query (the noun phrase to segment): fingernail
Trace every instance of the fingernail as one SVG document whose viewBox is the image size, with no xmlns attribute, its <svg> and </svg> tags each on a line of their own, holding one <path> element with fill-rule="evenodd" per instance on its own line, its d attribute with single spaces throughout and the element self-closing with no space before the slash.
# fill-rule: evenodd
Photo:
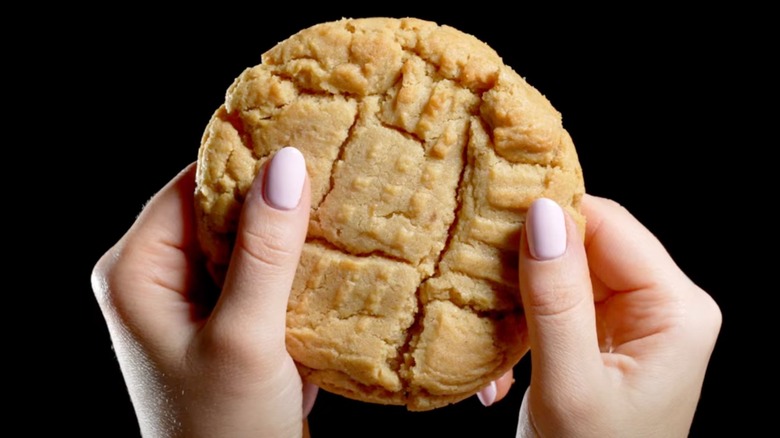
<svg viewBox="0 0 780 438">
<path fill-rule="evenodd" d="M 567 241 L 565 219 L 563 211 L 557 203 L 547 198 L 541 198 L 534 201 L 528 211 L 526 232 L 531 255 L 538 260 L 550 260 L 560 257 L 565 252 Z"/>
<path fill-rule="evenodd" d="M 272 159 L 267 169 L 264 193 L 265 199 L 272 207 L 282 210 L 289 210 L 295 208 L 299 203 L 301 196 L 306 173 L 305 160 L 301 152 L 292 147 L 285 147 L 277 152 Z"/>
<path fill-rule="evenodd" d="M 488 407 L 492 405 L 495 401 L 497 394 L 497 389 L 495 381 L 492 381 L 490 384 L 483 388 L 477 393 L 477 397 L 484 407 Z"/>
<path fill-rule="evenodd" d="M 304 420 L 312 410 L 319 388 L 315 385 L 304 381 L 303 388 L 303 400 L 302 415 Z"/>
</svg>

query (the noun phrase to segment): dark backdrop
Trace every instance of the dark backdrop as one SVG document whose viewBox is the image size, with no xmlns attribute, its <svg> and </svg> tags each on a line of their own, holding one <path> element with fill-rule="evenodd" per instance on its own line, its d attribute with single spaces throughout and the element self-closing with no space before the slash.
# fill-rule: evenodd
<svg viewBox="0 0 780 438">
<path fill-rule="evenodd" d="M 68 267 L 66 276 L 57 278 L 56 298 L 50 302 L 57 315 L 58 328 L 52 331 L 50 344 L 68 349 L 47 359 L 66 365 L 53 375 L 41 378 L 48 387 L 47 396 L 32 403 L 36 408 L 64 412 L 57 429 L 85 436 L 138 436 L 137 425 L 101 315 L 90 291 L 89 272 L 100 255 L 124 233 L 149 197 L 196 156 L 203 129 L 232 81 L 244 68 L 258 63 L 263 52 L 301 28 L 343 16 L 412 15 L 454 26 L 487 42 L 517 71 L 544 94 L 560 112 L 578 148 L 588 192 L 615 199 L 632 211 L 665 245 L 685 272 L 716 299 L 724 312 L 724 326 L 708 372 L 691 435 L 708 436 L 732 424 L 747 424 L 736 415 L 744 383 L 733 377 L 738 373 L 728 358 L 739 348 L 735 325 L 737 299 L 733 289 L 735 270 L 725 230 L 732 219 L 723 194 L 736 179 L 724 169 L 734 169 L 733 156 L 720 151 L 741 147 L 724 131 L 732 122 L 733 107 L 725 108 L 723 82 L 743 56 L 739 50 L 727 50 L 734 33 L 727 27 L 668 11 L 655 15 L 624 15 L 618 20 L 605 18 L 606 11 L 588 11 L 596 19 L 561 21 L 560 16 L 523 11 L 519 16 L 502 13 L 431 14 L 398 8 L 365 12 L 348 8 L 331 13 L 296 16 L 289 12 L 207 11 L 208 20 L 192 21 L 178 15 L 128 11 L 69 29 L 68 43 L 61 46 L 41 91 L 59 86 L 69 93 L 61 102 L 48 102 L 71 121 L 53 137 L 43 129 L 32 133 L 56 146 L 69 165 L 48 182 L 50 192 L 70 202 L 71 210 L 55 213 L 70 220 L 57 245 L 58 264 Z M 531 371 L 526 358 L 516 367 L 516 385 L 505 400 L 486 410 L 473 398 L 453 406 L 425 413 L 407 413 L 401 408 L 362 404 L 322 393 L 310 417 L 313 436 L 373 436 L 361 425 L 368 424 L 382 436 L 513 436 L 520 401 Z M 691 32 L 691 22 L 702 26 Z M 46 421 L 31 428 L 46 428 Z M 56 72 L 69 72 L 67 79 Z"/>
</svg>

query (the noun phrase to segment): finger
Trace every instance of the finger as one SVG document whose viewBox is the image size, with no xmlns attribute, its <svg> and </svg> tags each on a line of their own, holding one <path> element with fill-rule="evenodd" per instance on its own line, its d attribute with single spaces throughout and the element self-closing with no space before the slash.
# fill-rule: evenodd
<svg viewBox="0 0 780 438">
<path fill-rule="evenodd" d="M 513 372 L 514 371 L 510 370 L 496 380 L 491 382 L 488 385 L 477 392 L 477 398 L 483 406 L 488 407 L 504 398 L 510 390 L 513 383 L 514 383 Z"/>
<path fill-rule="evenodd" d="M 595 294 L 596 301 L 601 301 L 615 292 L 623 292 L 650 288 L 659 282 L 676 281 L 683 275 L 657 238 L 632 215 L 624 208 L 614 201 L 585 194 L 582 203 L 582 209 L 587 221 L 585 242 L 590 268 L 597 280 Z M 671 287 L 663 289 L 671 291 Z"/>
<path fill-rule="evenodd" d="M 594 296 L 601 325 L 598 329 L 602 351 L 620 353 L 637 359 L 641 354 L 656 351 L 647 344 L 653 343 L 653 335 L 663 332 L 678 319 L 675 311 L 679 306 L 673 304 L 676 295 L 689 288 L 679 287 L 684 276 L 655 236 L 624 208 L 612 200 L 587 195 L 583 198 L 582 209 L 587 219 L 586 238 L 586 250 L 593 278 Z"/>
<path fill-rule="evenodd" d="M 302 415 L 305 420 L 312 409 L 316 399 L 318 393 L 319 387 L 314 384 L 307 382 L 303 382 L 303 389 L 302 400 L 303 398 Z"/>
<path fill-rule="evenodd" d="M 307 231 L 310 203 L 310 192 L 304 158 L 297 149 L 289 147 L 280 150 L 255 180 L 246 197 L 238 227 L 234 250 L 221 295 L 209 323 L 216 332 L 236 341 L 236 345 L 248 345 L 266 352 L 265 357 L 284 356 L 280 354 L 273 355 L 274 347 L 278 353 L 283 353 L 287 302 Z"/>
<path fill-rule="evenodd" d="M 548 199 L 538 199 L 530 206 L 521 239 L 519 270 L 521 295 L 528 326 L 532 363 L 532 384 L 538 380 L 553 382 L 555 386 L 564 388 L 582 383 L 600 364 L 593 298 L 584 247 L 575 222 L 553 201 Z"/>
<path fill-rule="evenodd" d="M 609 322 L 609 326 L 601 327 L 600 335 L 606 351 L 612 351 L 636 358 L 653 357 L 658 348 L 653 348 L 656 343 L 665 345 L 667 350 L 676 343 L 689 356 L 694 346 L 703 346 L 702 355 L 710 355 L 710 350 L 702 340 L 715 337 L 704 338 L 699 330 L 703 328 L 708 333 L 718 333 L 709 327 L 720 326 L 710 321 L 719 321 L 717 317 L 692 323 L 702 309 L 717 309 L 717 305 L 708 305 L 711 300 L 707 294 L 693 284 L 678 267 L 657 238 L 624 208 L 611 200 L 586 195 L 582 204 L 588 223 L 586 234 L 587 253 L 594 279 L 595 294 L 601 321 Z M 679 331 L 692 335 L 688 343 L 678 342 L 672 343 L 657 335 L 672 330 L 679 330 L 680 326 L 692 328 Z M 717 311 L 708 311 L 704 315 L 718 315 Z M 686 338 L 678 334 L 675 339 L 680 341 Z"/>
<path fill-rule="evenodd" d="M 183 331 L 194 330 L 187 301 L 188 288 L 194 283 L 198 270 L 194 267 L 197 251 L 193 222 L 194 214 L 193 201 L 195 165 L 190 165 L 174 178 L 149 201 L 133 225 L 118 243 L 103 256 L 94 268 L 92 275 L 93 288 L 107 318 L 118 323 L 134 337 L 144 339 L 149 346 L 170 349 L 176 341 L 181 349 L 187 343 L 187 336 L 182 336 Z"/>
<path fill-rule="evenodd" d="M 495 381 L 497 389 L 496 392 L 496 403 L 504 398 L 505 398 L 514 383 L 513 371 L 511 369 Z"/>
</svg>

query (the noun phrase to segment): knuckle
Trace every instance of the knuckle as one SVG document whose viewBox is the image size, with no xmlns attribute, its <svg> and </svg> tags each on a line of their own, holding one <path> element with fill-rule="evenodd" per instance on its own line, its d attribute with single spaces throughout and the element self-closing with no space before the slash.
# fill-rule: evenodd
<svg viewBox="0 0 780 438">
<path fill-rule="evenodd" d="M 712 297 L 696 285 L 692 285 L 691 294 L 686 294 L 679 299 L 675 320 L 679 322 L 675 327 L 678 331 L 681 347 L 694 350 L 703 355 L 710 355 L 716 342 L 722 325 L 722 314 L 719 307 Z"/>
<path fill-rule="evenodd" d="M 715 338 L 719 332 L 722 326 L 723 316 L 720 308 L 713 298 L 703 290 L 697 287 L 701 300 L 701 304 L 699 304 L 700 316 L 701 321 L 700 322 L 701 326 L 710 332 Z"/>
<path fill-rule="evenodd" d="M 609 208 L 617 209 L 621 209 L 625 210 L 625 207 L 617 201 L 613 199 L 609 198 L 602 198 L 604 203 L 605 203 L 611 207 Z"/>
<path fill-rule="evenodd" d="M 553 316 L 565 314 L 572 311 L 580 306 L 586 298 L 586 294 L 578 292 L 583 286 L 577 283 L 574 278 L 555 276 L 544 283 L 530 286 L 536 291 L 530 294 L 530 299 L 524 305 L 534 312 L 535 315 L 542 316 Z"/>
<path fill-rule="evenodd" d="M 270 267 L 278 267 L 282 266 L 292 257 L 294 253 L 291 247 L 290 238 L 282 227 L 266 224 L 257 230 L 246 229 L 240 235 L 236 243 L 238 249 L 247 255 L 250 259 L 263 266 Z"/>
<path fill-rule="evenodd" d="M 616 201 L 611 199 L 606 199 L 606 203 L 611 210 L 618 216 L 627 217 L 633 217 L 633 214 L 625 206 L 620 203 Z"/>
<path fill-rule="evenodd" d="M 91 283 L 94 295 L 101 311 L 109 324 L 127 328 L 133 325 L 132 323 L 138 311 L 138 305 L 137 294 L 129 293 L 143 281 L 145 273 L 137 262 L 139 257 L 133 254 L 135 249 L 130 245 L 118 245 L 107 251 L 96 263 L 91 273 Z"/>
<path fill-rule="evenodd" d="M 91 284 L 93 292 L 99 304 L 103 305 L 107 299 L 108 291 L 108 274 L 110 270 L 107 259 L 109 253 L 107 252 L 102 256 L 94 266 L 91 272 Z"/>
<path fill-rule="evenodd" d="M 101 308 L 105 313 L 108 309 L 117 308 L 117 303 L 116 294 L 114 292 L 121 282 L 121 266 L 118 266 L 117 259 L 117 254 L 115 250 L 111 249 L 102 256 L 95 265 L 91 273 L 91 283 L 93 292 Z"/>
<path fill-rule="evenodd" d="M 586 198 L 588 202 L 592 202 L 596 204 L 600 204 L 606 208 L 611 209 L 617 209 L 617 210 L 621 209 L 625 210 L 625 207 L 617 201 L 611 198 L 604 197 L 600 196 L 587 195 Z"/>
</svg>

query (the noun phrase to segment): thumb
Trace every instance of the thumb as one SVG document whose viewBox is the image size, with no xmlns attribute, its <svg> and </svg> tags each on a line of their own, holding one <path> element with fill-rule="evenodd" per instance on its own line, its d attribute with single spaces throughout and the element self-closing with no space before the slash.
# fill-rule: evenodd
<svg viewBox="0 0 780 438">
<path fill-rule="evenodd" d="M 210 321 L 213 329 L 227 336 L 250 340 L 247 345 L 261 345 L 266 349 L 278 348 L 283 352 L 287 301 L 307 232 L 310 204 L 310 189 L 303 155 L 295 148 L 287 147 L 278 151 L 256 178 L 246 197 L 236 236 L 235 245 L 223 289 Z"/>
<path fill-rule="evenodd" d="M 544 198 L 534 201 L 529 210 L 522 236 L 519 265 L 521 294 L 528 327 L 532 362 L 531 388 L 538 387 L 546 392 L 559 387 L 563 392 L 583 387 L 592 377 L 601 362 L 597 336 L 593 295 L 584 245 L 575 222 L 552 200 Z"/>
</svg>

